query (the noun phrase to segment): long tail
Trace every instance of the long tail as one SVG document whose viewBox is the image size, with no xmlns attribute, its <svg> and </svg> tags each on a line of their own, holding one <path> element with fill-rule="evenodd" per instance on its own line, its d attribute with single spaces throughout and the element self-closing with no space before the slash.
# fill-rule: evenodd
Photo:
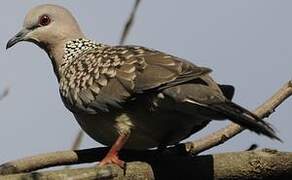
<svg viewBox="0 0 292 180">
<path fill-rule="evenodd" d="M 262 134 L 267 136 L 273 139 L 276 139 L 282 142 L 282 140 L 278 137 L 273 129 L 270 124 L 264 121 L 254 114 L 248 110 L 230 101 L 228 101 L 223 103 L 217 104 L 212 104 L 208 106 L 210 108 L 225 116 L 232 121 L 237 124 L 252 131 L 253 131 L 258 134 Z"/>
</svg>

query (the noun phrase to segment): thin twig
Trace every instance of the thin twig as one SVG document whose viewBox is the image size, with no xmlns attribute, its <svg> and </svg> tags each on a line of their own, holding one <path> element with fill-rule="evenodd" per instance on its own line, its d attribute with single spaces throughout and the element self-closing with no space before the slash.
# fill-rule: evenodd
<svg viewBox="0 0 292 180">
<path fill-rule="evenodd" d="M 0 101 L 6 97 L 9 93 L 10 92 L 10 88 L 8 87 L 6 87 L 0 96 Z"/>
<path fill-rule="evenodd" d="M 197 154 L 225 142 L 236 135 L 243 131 L 245 129 L 234 123 L 232 123 L 226 127 L 219 130 L 209 135 L 203 137 L 197 140 L 187 143 L 186 147 L 188 152 L 189 151 L 193 154 Z M 271 113 L 273 113 L 278 106 L 289 97 L 292 95 L 292 81 L 289 81 L 284 85 L 270 98 L 255 110 L 254 113 L 255 114 L 260 118 L 264 118 L 268 117 Z"/>
<path fill-rule="evenodd" d="M 122 45 L 123 45 L 127 37 L 134 22 L 136 13 L 139 5 L 141 1 L 142 0 L 136 0 L 130 15 L 125 25 L 124 26 L 124 27 L 120 40 L 119 44 Z"/>
<path fill-rule="evenodd" d="M 82 139 L 84 135 L 83 131 L 81 130 L 79 130 L 78 135 L 77 133 L 76 137 L 74 141 L 71 149 L 74 150 L 80 149 L 79 148 L 81 144 L 82 140 Z"/>
</svg>

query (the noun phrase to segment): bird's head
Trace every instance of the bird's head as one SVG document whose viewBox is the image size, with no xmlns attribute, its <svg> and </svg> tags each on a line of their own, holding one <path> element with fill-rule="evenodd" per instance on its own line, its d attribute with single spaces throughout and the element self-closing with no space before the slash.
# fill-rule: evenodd
<svg viewBox="0 0 292 180">
<path fill-rule="evenodd" d="M 45 46 L 49 46 L 58 44 L 64 41 L 83 37 L 83 34 L 80 29 L 78 24 L 75 19 L 70 12 L 66 9 L 60 6 L 55 5 L 51 5 L 45 4 L 47 5 L 41 5 L 34 8 L 29 11 L 25 17 L 22 30 L 9 40 L 6 47 L 7 49 L 22 41 L 29 41 L 41 46 L 41 47 Z"/>
<path fill-rule="evenodd" d="M 70 12 L 66 9 L 62 7 L 55 5 L 51 5 L 47 4 L 45 5 L 40 5 L 30 10 L 25 17 L 22 29 L 13 37 L 9 40 L 6 46 L 6 49 L 10 48 L 19 42 L 24 41 L 32 42 L 40 47 L 45 50 L 53 61 L 57 66 L 62 63 L 62 57 L 64 52 L 64 46 L 66 42 L 71 40 L 81 38 L 85 38 L 77 22 Z"/>
</svg>

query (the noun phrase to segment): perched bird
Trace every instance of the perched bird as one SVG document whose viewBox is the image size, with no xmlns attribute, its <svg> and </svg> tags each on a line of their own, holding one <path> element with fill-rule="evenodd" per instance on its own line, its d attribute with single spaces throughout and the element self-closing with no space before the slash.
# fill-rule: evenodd
<svg viewBox="0 0 292 180">
<path fill-rule="evenodd" d="M 228 119 L 256 133 L 265 135 L 271 138 L 278 139 L 273 130 L 268 124 L 249 111 L 231 101 L 234 93 L 234 87 L 227 85 L 219 85 L 209 76 L 211 69 L 197 66 L 183 59 L 155 50 L 138 46 L 112 46 L 94 42 L 86 38 L 72 14 L 65 8 L 55 5 L 40 5 L 29 11 L 25 18 L 22 30 L 7 42 L 7 49 L 21 41 L 31 41 L 46 51 L 53 64 L 54 71 L 58 80 L 61 97 L 66 107 L 71 111 L 82 128 L 88 135 L 97 141 L 111 148 L 100 164 L 114 163 L 123 167 L 124 162 L 118 158 L 118 152 L 121 148 L 134 149 L 144 149 L 174 145 L 203 128 L 212 120 L 221 120 Z"/>
</svg>

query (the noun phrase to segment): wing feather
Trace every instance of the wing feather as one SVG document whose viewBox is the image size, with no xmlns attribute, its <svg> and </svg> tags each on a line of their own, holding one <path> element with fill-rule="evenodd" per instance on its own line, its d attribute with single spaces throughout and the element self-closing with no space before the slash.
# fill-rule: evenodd
<svg viewBox="0 0 292 180">
<path fill-rule="evenodd" d="M 83 53 L 62 69 L 65 75 L 61 77 L 60 90 L 61 94 L 66 105 L 71 111 L 84 111 L 90 113 L 97 113 L 99 110 L 108 112 L 111 107 L 120 108 L 122 103 L 126 102 L 130 98 L 134 97 L 138 93 L 143 93 L 147 95 L 147 90 L 161 90 L 199 78 L 211 72 L 210 69 L 196 66 L 189 62 L 161 52 L 148 49 L 141 47 L 129 46 L 103 47 L 105 49 L 94 49 Z"/>
</svg>

